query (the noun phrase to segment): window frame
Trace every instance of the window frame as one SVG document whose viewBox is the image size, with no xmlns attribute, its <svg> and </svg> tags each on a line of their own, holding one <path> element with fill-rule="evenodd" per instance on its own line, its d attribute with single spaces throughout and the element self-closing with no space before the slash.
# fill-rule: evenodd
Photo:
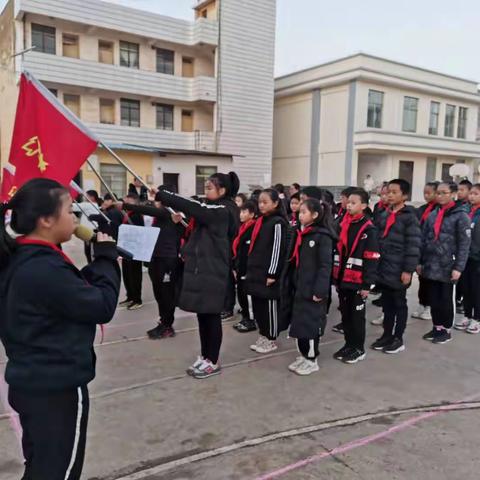
<svg viewBox="0 0 480 480">
<path fill-rule="evenodd" d="M 156 115 L 156 128 L 161 130 L 174 131 L 174 106 L 169 104 L 159 103 L 155 103 Z M 171 122 L 167 122 L 167 114 L 171 114 Z M 163 112 L 159 111 L 163 108 Z"/>
<path fill-rule="evenodd" d="M 34 51 L 48 54 L 56 55 L 57 53 L 56 39 L 57 29 L 54 27 L 49 26 L 36 23 L 31 23 L 31 46 L 35 47 Z M 50 41 L 52 40 L 52 30 L 53 32 L 53 50 L 50 48 L 47 49 L 45 40 L 48 36 Z M 41 45 L 40 45 L 34 41 L 34 36 L 40 34 L 41 34 Z M 52 47 L 52 45 L 49 46 Z"/>
<path fill-rule="evenodd" d="M 119 45 L 119 51 L 120 59 L 119 63 L 122 67 L 138 69 L 140 68 L 139 63 L 140 63 L 139 59 L 140 55 L 140 46 L 138 43 L 120 40 Z M 124 61 L 124 57 L 123 57 L 122 53 L 127 53 L 128 61 Z M 131 57 L 133 53 L 136 57 L 133 62 Z"/>
<path fill-rule="evenodd" d="M 175 75 L 175 51 L 163 48 L 156 48 L 156 72 L 168 75 Z M 165 59 L 161 57 L 162 54 L 166 54 L 171 55 L 171 61 Z M 165 68 L 160 68 L 161 65 Z"/>
<path fill-rule="evenodd" d="M 120 122 L 121 126 L 137 127 L 138 129 L 141 125 L 141 121 L 140 117 L 141 111 L 141 104 L 139 100 L 132 99 L 126 98 L 120 98 Z M 132 112 L 138 109 L 138 121 L 132 120 Z M 126 107 L 128 107 L 128 119 L 123 116 Z M 138 105 L 138 108 L 131 108 Z"/>
<path fill-rule="evenodd" d="M 369 89 L 368 96 L 367 119 L 367 128 L 375 128 L 380 129 L 382 128 L 383 114 L 384 99 L 385 93 L 374 89 Z M 381 103 L 379 104 L 373 102 L 373 94 L 379 94 L 381 99 Z M 377 106 L 380 105 L 380 111 L 375 110 L 375 106 Z"/>
<path fill-rule="evenodd" d="M 195 187 L 196 195 L 201 196 L 205 196 L 205 183 L 208 178 L 212 175 L 218 172 L 218 166 L 214 165 L 195 165 Z M 211 172 L 200 173 L 199 169 L 211 169 Z M 200 189 L 200 179 L 202 181 Z"/>
<path fill-rule="evenodd" d="M 106 98 L 99 98 L 99 120 L 100 124 L 111 125 L 115 125 L 115 101 L 114 99 Z M 113 108 L 113 120 L 112 122 L 102 121 L 102 102 L 110 102 Z"/>
<path fill-rule="evenodd" d="M 438 136 L 439 132 L 439 123 L 440 115 L 441 103 L 436 101 L 431 101 L 430 108 L 429 124 L 429 128 L 428 133 L 433 136 Z M 438 107 L 438 109 L 435 113 L 433 109 L 434 105 Z M 435 119 L 435 124 L 433 127 L 432 124 L 432 119 Z"/>
<path fill-rule="evenodd" d="M 455 134 L 455 127 L 456 109 L 456 105 L 448 104 L 447 103 L 445 113 L 445 117 L 444 136 L 450 138 L 454 138 Z M 449 109 L 454 109 L 452 110 L 452 114 L 450 117 L 449 113 Z M 448 121 L 449 118 L 451 118 L 451 125 Z M 451 128 L 451 134 L 449 130 L 446 129 Z"/>
<path fill-rule="evenodd" d="M 62 35 L 62 56 L 69 58 L 80 58 L 80 39 L 79 35 L 63 32 Z M 66 37 L 69 37 L 70 39 L 74 39 L 75 41 L 74 45 L 76 46 L 77 52 L 76 56 L 65 55 L 65 41 Z"/>
<path fill-rule="evenodd" d="M 459 106 L 458 113 L 457 134 L 457 138 L 462 139 L 466 139 L 467 130 L 468 112 L 468 107 Z M 466 116 L 462 117 L 461 113 L 464 112 Z M 462 131 L 462 136 L 461 134 Z"/>
<path fill-rule="evenodd" d="M 115 62 L 115 51 L 114 42 L 112 41 L 99 39 L 98 42 L 98 62 L 104 64 L 109 65 L 113 65 Z M 111 46 L 111 62 L 105 62 L 101 60 L 101 54 L 100 52 L 102 51 L 101 44 L 105 45 L 109 45 L 110 48 Z"/>
<path fill-rule="evenodd" d="M 81 114 L 81 95 L 77 94 L 64 93 L 63 96 L 63 102 L 64 106 L 70 110 L 73 114 L 80 118 Z M 74 99 L 79 101 L 78 102 L 78 112 L 74 112 L 71 108 L 67 106 L 67 101 L 68 103 L 67 97 L 70 97 L 70 100 Z"/>
<path fill-rule="evenodd" d="M 402 132 L 412 133 L 417 133 L 418 120 L 419 98 L 415 97 L 408 96 L 404 96 L 403 112 L 402 127 Z M 407 124 L 408 114 L 410 114 L 411 112 L 414 116 L 414 124 L 412 127 Z M 414 105 L 416 108 L 407 108 L 409 100 L 414 100 L 410 105 Z"/>
</svg>

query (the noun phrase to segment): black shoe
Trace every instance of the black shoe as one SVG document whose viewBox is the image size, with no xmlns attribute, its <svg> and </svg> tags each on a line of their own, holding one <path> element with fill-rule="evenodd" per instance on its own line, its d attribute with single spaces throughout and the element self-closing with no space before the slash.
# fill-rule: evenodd
<svg viewBox="0 0 480 480">
<path fill-rule="evenodd" d="M 372 305 L 379 307 L 382 307 L 382 298 L 380 298 L 382 297 L 378 298 L 372 301 Z"/>
<path fill-rule="evenodd" d="M 437 344 L 444 344 L 452 340 L 452 337 L 450 332 L 444 329 L 440 330 L 435 330 L 433 340 L 432 338 L 432 343 Z"/>
<path fill-rule="evenodd" d="M 343 347 L 333 354 L 333 358 L 339 360 L 341 360 L 346 356 L 353 350 L 352 348 L 347 346 L 348 345 L 344 345 Z"/>
<path fill-rule="evenodd" d="M 230 312 L 222 312 L 221 315 L 221 320 L 224 321 L 228 320 L 234 317 L 234 315 L 233 311 L 228 311 Z"/>
<path fill-rule="evenodd" d="M 391 344 L 392 342 L 392 337 L 388 336 L 382 336 L 374 342 L 371 346 L 371 348 L 378 351 L 383 350 L 384 347 Z"/>
<path fill-rule="evenodd" d="M 147 331 L 147 333 L 148 337 L 154 339 L 154 338 L 158 338 L 167 327 L 165 326 L 161 323 L 159 323 L 156 327 L 152 329 Z"/>
<path fill-rule="evenodd" d="M 425 340 L 430 341 L 432 341 L 434 339 L 435 333 L 435 329 L 433 329 L 421 337 Z"/>
<path fill-rule="evenodd" d="M 405 346 L 403 342 L 404 341 L 397 338 L 394 338 L 392 342 L 388 345 L 383 348 L 383 352 L 387 354 L 394 354 L 399 353 L 405 350 Z"/>
<path fill-rule="evenodd" d="M 350 364 L 354 364 L 365 359 L 366 357 L 366 352 L 363 350 L 357 349 L 353 349 L 349 354 L 343 357 L 342 361 L 345 363 Z"/>
<path fill-rule="evenodd" d="M 242 333 L 246 333 L 249 332 L 254 331 L 257 329 L 255 320 L 244 319 L 236 325 L 236 330 Z"/>
<path fill-rule="evenodd" d="M 118 304 L 120 305 L 118 306 L 122 306 L 121 307 L 129 305 L 132 301 L 130 299 L 126 299 L 124 300 Z"/>
<path fill-rule="evenodd" d="M 335 325 L 332 327 L 332 331 L 342 334 L 344 334 L 343 325 L 343 324 L 341 321 L 339 324 Z"/>
</svg>

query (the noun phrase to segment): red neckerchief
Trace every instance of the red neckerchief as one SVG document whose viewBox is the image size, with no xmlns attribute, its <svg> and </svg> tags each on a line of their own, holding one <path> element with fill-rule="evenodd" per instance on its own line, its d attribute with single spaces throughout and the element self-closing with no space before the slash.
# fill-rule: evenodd
<svg viewBox="0 0 480 480">
<path fill-rule="evenodd" d="M 430 202 L 429 202 L 420 220 L 420 224 L 422 224 L 426 221 L 430 214 L 437 204 L 435 200 Z"/>
<path fill-rule="evenodd" d="M 257 220 L 254 227 L 252 234 L 251 242 L 248 253 L 250 255 L 253 250 L 256 241 L 259 233 L 263 224 L 264 219 L 265 217 L 264 216 L 260 216 Z"/>
<path fill-rule="evenodd" d="M 469 216 L 472 221 L 478 209 L 480 209 L 480 205 L 476 205 L 475 207 L 474 205 L 469 213 Z"/>
<path fill-rule="evenodd" d="M 337 217 L 343 216 L 342 215 L 344 212 L 344 208 L 341 206 L 340 206 L 338 211 L 337 212 Z"/>
<path fill-rule="evenodd" d="M 242 236 L 244 235 L 246 231 L 254 225 L 256 221 L 255 219 L 251 219 L 246 222 L 241 224 L 238 235 L 237 235 L 232 244 L 233 258 L 237 258 L 238 249 Z"/>
<path fill-rule="evenodd" d="M 45 241 L 37 239 L 31 239 L 24 236 L 16 237 L 16 243 L 20 245 L 34 245 L 45 246 L 50 248 L 60 254 L 67 263 L 73 265 L 72 261 L 58 246 L 52 243 Z"/>
<path fill-rule="evenodd" d="M 124 215 L 122 223 L 124 224 L 128 224 L 129 223 L 129 219 L 132 217 L 133 213 L 133 211 L 129 211 Z"/>
<path fill-rule="evenodd" d="M 377 204 L 377 209 L 380 210 L 384 210 L 388 209 L 388 204 L 380 200 Z"/>
<path fill-rule="evenodd" d="M 390 230 L 393 226 L 395 224 L 397 215 L 401 210 L 401 209 L 397 211 L 391 210 L 389 211 L 389 215 L 387 219 L 386 226 L 382 236 L 382 238 L 385 238 L 388 234 Z"/>
<path fill-rule="evenodd" d="M 337 249 L 340 255 L 342 256 L 343 248 L 348 249 L 348 233 L 350 226 L 352 222 L 356 222 L 364 217 L 363 213 L 352 216 L 351 214 L 347 213 L 344 217 L 340 225 L 341 229 L 338 243 L 337 244 Z"/>
<path fill-rule="evenodd" d="M 438 239 L 441 229 L 444 217 L 446 211 L 452 208 L 456 205 L 454 201 L 452 201 L 442 207 L 438 212 L 438 214 L 435 220 L 434 227 L 435 240 L 439 240 Z"/>
<path fill-rule="evenodd" d="M 313 226 L 309 226 L 300 231 L 299 229 L 297 236 L 293 254 L 291 258 L 290 257 L 290 261 L 295 260 L 295 264 L 298 268 L 300 259 L 299 257 L 300 251 L 300 247 L 302 243 L 303 237 L 313 230 Z"/>
</svg>

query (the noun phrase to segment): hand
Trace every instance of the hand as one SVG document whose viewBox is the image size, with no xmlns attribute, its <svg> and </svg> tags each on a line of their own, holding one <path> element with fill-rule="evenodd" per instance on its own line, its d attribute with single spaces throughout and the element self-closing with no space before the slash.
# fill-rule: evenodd
<svg viewBox="0 0 480 480">
<path fill-rule="evenodd" d="M 171 215 L 172 221 L 176 224 L 180 223 L 182 220 L 183 219 L 182 214 L 178 213 L 176 213 Z"/>
<path fill-rule="evenodd" d="M 461 272 L 457 271 L 458 270 L 453 270 L 451 275 L 451 279 L 453 282 L 457 282 L 460 278 L 461 276 Z"/>
<path fill-rule="evenodd" d="M 410 284 L 412 280 L 412 275 L 411 273 L 403 272 L 401 276 L 401 280 L 402 284 L 406 286 L 410 285 Z"/>
<path fill-rule="evenodd" d="M 107 242 L 111 242 L 115 243 L 115 240 L 109 235 L 104 233 L 98 232 L 96 238 L 97 243 Z"/>
<path fill-rule="evenodd" d="M 417 274 L 420 276 L 422 275 L 422 271 L 423 269 L 421 265 L 418 265 L 416 269 Z"/>
<path fill-rule="evenodd" d="M 268 278 L 266 282 L 266 286 L 269 287 L 275 283 L 276 281 L 275 279 L 269 278 Z"/>
<path fill-rule="evenodd" d="M 361 296 L 364 300 L 368 298 L 370 291 L 368 290 L 361 290 L 360 293 Z"/>
<path fill-rule="evenodd" d="M 317 303 L 320 303 L 323 299 L 320 297 L 318 297 L 314 295 L 313 297 L 313 301 Z"/>
</svg>

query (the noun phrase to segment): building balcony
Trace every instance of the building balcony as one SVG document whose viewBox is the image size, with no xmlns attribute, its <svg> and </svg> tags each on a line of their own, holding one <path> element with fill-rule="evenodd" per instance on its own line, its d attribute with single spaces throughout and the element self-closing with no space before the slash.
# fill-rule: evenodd
<svg viewBox="0 0 480 480">
<path fill-rule="evenodd" d="M 357 131 L 354 135 L 354 141 L 355 149 L 359 151 L 369 150 L 392 151 L 401 151 L 434 155 L 456 156 L 466 158 L 480 158 L 480 143 L 472 141 L 438 136 L 430 136 L 388 131 L 373 129 L 365 129 L 367 130 Z"/>
<path fill-rule="evenodd" d="M 32 51 L 25 56 L 23 67 L 35 76 L 39 81 L 106 91 L 186 102 L 204 101 L 209 102 L 216 102 L 217 94 L 217 83 L 215 78 L 202 76 L 190 78 L 164 74 L 90 61 L 36 52 Z"/>
<path fill-rule="evenodd" d="M 191 22 L 136 9 L 126 7 L 96 0 L 15 0 L 15 18 L 21 20 L 26 13 L 37 14 L 99 28 L 128 33 L 139 36 L 184 45 L 195 45 L 204 44 L 218 46 L 218 22 L 201 18 Z"/>
<path fill-rule="evenodd" d="M 107 144 L 124 144 L 163 149 L 173 149 L 199 151 L 211 152 L 215 152 L 215 136 L 214 132 L 195 131 L 193 132 L 183 132 L 155 129 L 141 128 L 102 124 L 86 124 L 99 138 L 103 142 Z"/>
</svg>

